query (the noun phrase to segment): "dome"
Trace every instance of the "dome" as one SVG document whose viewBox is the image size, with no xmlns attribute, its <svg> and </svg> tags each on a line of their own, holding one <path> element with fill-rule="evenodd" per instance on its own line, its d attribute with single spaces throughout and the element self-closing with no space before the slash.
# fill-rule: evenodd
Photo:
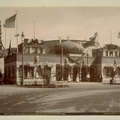
<svg viewBox="0 0 120 120">
<path fill-rule="evenodd" d="M 69 39 L 68 41 L 61 43 L 63 44 L 63 48 L 68 50 L 69 52 L 76 53 L 81 53 L 82 54 L 84 50 L 83 46 L 80 44 L 73 42 L 72 43 Z"/>
</svg>

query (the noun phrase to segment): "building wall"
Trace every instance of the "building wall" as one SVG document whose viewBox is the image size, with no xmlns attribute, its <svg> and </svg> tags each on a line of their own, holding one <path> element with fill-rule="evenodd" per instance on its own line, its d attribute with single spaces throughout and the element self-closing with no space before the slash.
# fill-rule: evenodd
<svg viewBox="0 0 120 120">
<path fill-rule="evenodd" d="M 71 64 L 70 60 L 69 63 L 70 67 L 71 73 L 70 71 L 71 77 L 72 80 L 75 75 L 75 72 L 73 72 L 77 69 L 80 69 L 77 71 L 79 75 L 79 80 L 81 80 L 82 76 L 83 78 L 86 77 L 86 74 L 84 77 L 82 75 L 82 70 L 86 72 L 84 73 L 87 74 L 89 72 L 91 78 L 93 78 L 89 81 L 95 82 L 98 81 L 94 79 L 97 79 L 101 74 L 103 77 L 103 82 L 105 81 L 110 82 L 110 75 L 106 76 L 105 74 L 109 74 L 107 72 L 111 71 L 111 67 L 113 67 L 114 61 L 115 60 L 117 60 L 117 66 L 118 70 L 117 71 L 117 75 L 116 79 L 120 78 L 120 56 L 119 58 L 120 52 L 120 48 L 117 46 L 111 45 L 107 45 L 102 48 L 98 48 L 88 49 L 90 53 L 87 57 L 85 54 L 80 55 L 78 54 L 70 54 L 69 55 L 76 59 L 84 58 L 83 59 L 84 64 L 80 61 L 76 64 L 75 62 Z M 36 65 L 40 66 L 40 67 L 45 65 L 46 64 L 52 65 L 51 70 L 52 70 L 52 74 L 55 74 L 56 69 L 55 68 L 56 64 L 62 64 L 60 63 L 61 57 L 61 55 L 53 54 L 52 55 L 50 50 L 55 46 L 53 45 L 59 44 L 59 40 L 55 40 L 51 41 L 44 41 L 40 43 L 38 43 L 32 42 L 30 45 L 30 43 L 24 46 L 25 47 L 24 52 L 24 63 L 25 73 L 24 73 L 26 78 L 31 76 L 29 72 L 32 71 L 31 75 L 32 74 L 35 74 Z M 11 83 L 15 83 L 17 81 L 21 82 L 20 81 L 22 73 L 22 44 L 20 44 L 19 47 L 19 53 L 8 56 L 4 59 L 5 65 L 4 64 L 5 70 L 5 80 L 7 81 L 9 77 Z M 37 48 L 42 48 L 42 52 L 34 52 L 34 50 L 35 46 Z M 73 42 L 75 42 L 80 44 L 86 42 L 84 41 L 77 40 Z M 30 50 L 31 52 L 29 53 L 27 49 L 29 47 L 31 47 L 31 49 L 33 48 L 33 50 Z M 36 61 L 37 56 L 39 59 L 39 61 L 37 65 L 35 61 Z M 64 59 L 68 56 L 63 56 L 63 60 Z M 32 75 L 32 79 L 34 76 L 36 75 Z M 61 42 L 66 41 L 68 40 L 64 40 Z M 12 76 L 14 73 L 14 77 Z"/>
<path fill-rule="evenodd" d="M 0 78 L 4 78 L 4 58 L 0 58 Z M 1 77 L 1 75 L 2 75 L 2 76 Z"/>
<path fill-rule="evenodd" d="M 12 54 L 11 56 L 8 56 L 4 58 L 4 74 L 5 72 L 4 77 L 4 81 L 6 84 L 10 83 L 11 84 L 15 84 L 16 82 L 16 54 Z"/>
</svg>

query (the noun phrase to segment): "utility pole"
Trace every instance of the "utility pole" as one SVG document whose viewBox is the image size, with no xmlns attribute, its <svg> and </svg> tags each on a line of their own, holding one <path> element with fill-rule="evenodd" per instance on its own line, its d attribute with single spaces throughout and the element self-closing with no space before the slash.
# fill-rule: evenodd
<svg viewBox="0 0 120 120">
<path fill-rule="evenodd" d="M 63 48 L 62 39 L 61 41 L 61 66 L 62 78 L 62 82 L 63 80 L 63 76 L 64 78 L 63 73 L 64 75 L 63 69 L 64 71 L 63 64 Z"/>
<path fill-rule="evenodd" d="M 22 44 L 22 77 L 21 84 L 23 87 L 24 79 L 24 35 L 23 31 L 21 36 Z"/>
</svg>

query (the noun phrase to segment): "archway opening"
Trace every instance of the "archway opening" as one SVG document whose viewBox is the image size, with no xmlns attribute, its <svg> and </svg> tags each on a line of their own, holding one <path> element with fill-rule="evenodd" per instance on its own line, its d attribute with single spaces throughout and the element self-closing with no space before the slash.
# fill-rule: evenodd
<svg viewBox="0 0 120 120">
<path fill-rule="evenodd" d="M 90 67 L 90 82 L 97 82 L 97 77 L 96 68 L 94 67 Z"/>
<path fill-rule="evenodd" d="M 82 82 L 86 82 L 87 80 L 87 68 L 86 67 L 82 67 L 81 72 L 81 80 Z"/>
<path fill-rule="evenodd" d="M 73 69 L 73 82 L 74 82 L 78 81 L 76 80 L 79 79 L 79 66 L 74 66 Z"/>
</svg>

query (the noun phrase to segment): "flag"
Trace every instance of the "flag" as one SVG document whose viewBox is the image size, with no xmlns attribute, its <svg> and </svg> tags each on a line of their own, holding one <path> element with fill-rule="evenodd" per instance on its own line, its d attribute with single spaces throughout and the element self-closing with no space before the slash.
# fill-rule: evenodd
<svg viewBox="0 0 120 120">
<path fill-rule="evenodd" d="M 11 41 L 10 41 L 8 53 L 8 57 L 11 53 Z"/>
<path fill-rule="evenodd" d="M 97 31 L 92 38 L 91 36 L 89 39 L 90 40 L 83 44 L 83 47 L 86 47 L 84 48 L 92 46 L 96 46 L 97 41 L 96 43 L 95 41 L 98 34 Z"/>
<path fill-rule="evenodd" d="M 3 24 L 4 28 L 15 28 L 15 22 L 16 16 L 17 14 L 14 15 L 6 19 L 4 25 Z"/>
<path fill-rule="evenodd" d="M 16 34 L 15 37 L 18 37 L 19 35 L 20 34 Z"/>
</svg>

